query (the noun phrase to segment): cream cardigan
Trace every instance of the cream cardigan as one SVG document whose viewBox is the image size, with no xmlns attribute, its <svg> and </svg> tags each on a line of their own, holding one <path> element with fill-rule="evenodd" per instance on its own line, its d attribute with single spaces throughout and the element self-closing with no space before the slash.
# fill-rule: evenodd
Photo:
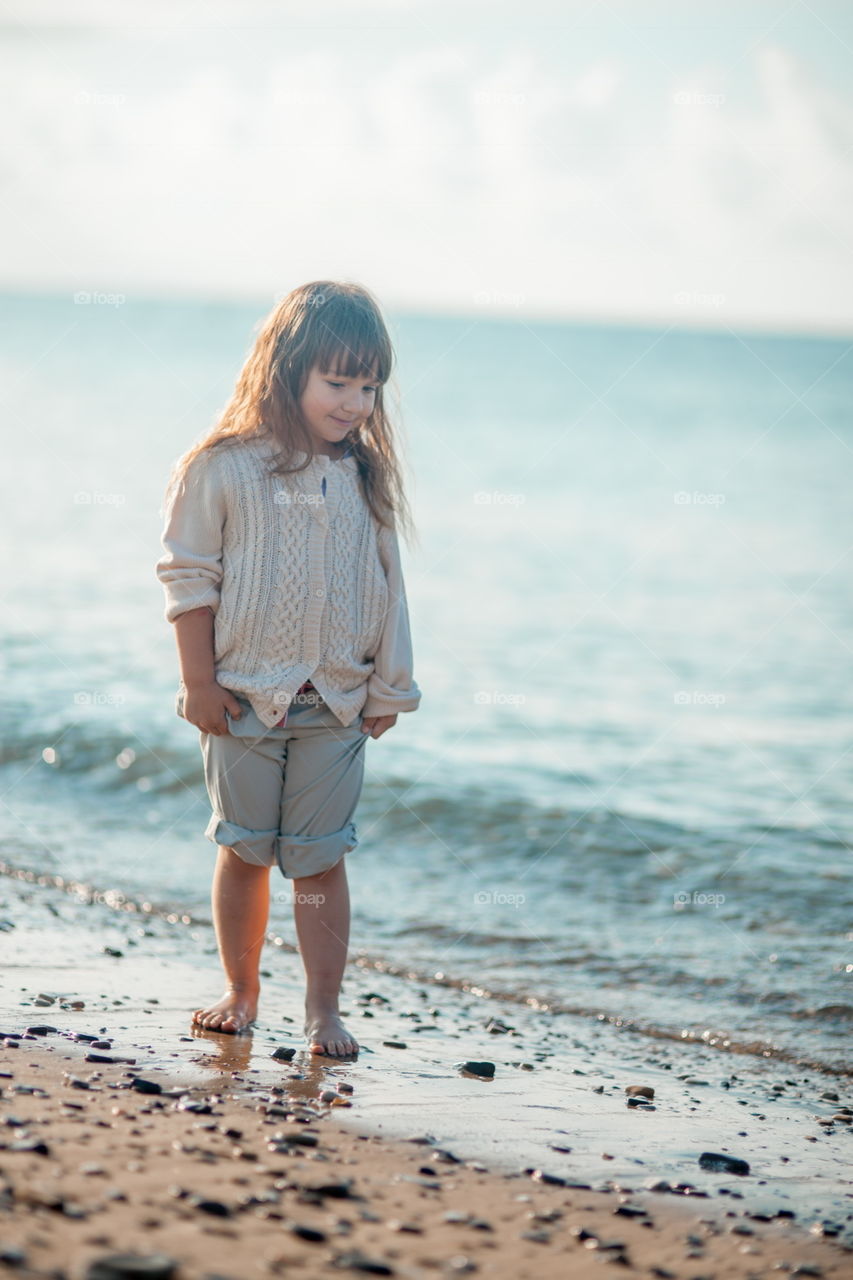
<svg viewBox="0 0 853 1280">
<path fill-rule="evenodd" d="M 155 568 L 165 591 L 167 622 L 197 607 L 209 606 L 214 614 L 214 663 L 217 682 L 248 699 L 262 722 L 272 728 L 282 717 L 296 691 L 309 677 L 344 727 L 353 723 L 361 711 L 366 717 L 417 710 L 422 694 L 414 680 L 410 626 L 397 534 L 376 522 L 363 496 L 356 461 L 351 454 L 337 460 L 314 454 L 306 470 L 292 476 L 271 476 L 266 462 L 275 450 L 270 441 L 235 441 L 197 455 L 167 505 L 162 540 L 164 551 Z"/>
</svg>

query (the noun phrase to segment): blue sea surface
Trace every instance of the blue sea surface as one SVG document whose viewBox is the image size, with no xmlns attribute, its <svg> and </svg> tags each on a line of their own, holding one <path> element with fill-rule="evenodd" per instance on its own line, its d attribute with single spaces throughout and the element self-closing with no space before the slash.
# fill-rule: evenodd
<svg viewBox="0 0 853 1280">
<path fill-rule="evenodd" d="M 598 1017 L 632 1020 L 656 1036 L 702 1035 L 709 1042 L 843 1069 L 853 1019 L 850 891 L 853 604 L 850 591 L 853 346 L 842 339 L 593 326 L 489 317 L 390 316 L 402 409 L 401 439 L 419 542 L 403 549 L 421 707 L 367 747 L 366 781 L 357 816 L 360 846 L 349 854 L 353 954 Z M 156 574 L 165 484 L 171 463 L 210 427 L 227 401 L 265 306 L 129 298 L 118 306 L 54 296 L 0 298 L 0 355 L 5 393 L 3 684 L 0 860 L 207 914 L 215 847 L 202 835 L 209 815 L 196 730 L 174 714 L 177 656 Z M 276 879 L 271 927 L 291 935 L 288 884 Z"/>
</svg>

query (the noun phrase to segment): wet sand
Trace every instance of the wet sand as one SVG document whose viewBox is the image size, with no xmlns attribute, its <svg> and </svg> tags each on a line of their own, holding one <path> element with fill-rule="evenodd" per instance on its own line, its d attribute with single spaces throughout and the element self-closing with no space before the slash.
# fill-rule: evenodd
<svg viewBox="0 0 853 1280">
<path fill-rule="evenodd" d="M 773 1270 L 838 1277 L 851 1273 L 850 1098 L 846 1081 L 748 1061 L 698 1045 L 666 1047 L 601 1027 L 406 981 L 350 966 L 341 1007 L 363 1046 L 358 1059 L 342 1062 L 306 1053 L 301 1033 L 301 970 L 298 955 L 271 947 L 259 1022 L 249 1035 L 190 1032 L 189 1010 L 220 992 L 213 934 L 153 917 L 140 923 L 47 889 L 2 881 L 2 914 L 13 927 L 0 933 L 5 975 L 0 1011 L 1 1141 L 0 1258 L 23 1274 L 85 1277 L 93 1261 L 126 1250 L 171 1258 L 177 1278 L 351 1271 L 410 1276 L 473 1272 L 504 1277 L 584 1274 L 605 1262 L 665 1279 L 762 1275 Z M 702 1168 L 703 1151 L 748 1160 L 748 1175 Z M 491 1080 L 459 1069 L 469 1059 L 494 1063 Z M 655 1090 L 649 1104 L 631 1102 L 625 1089 L 638 1085 Z"/>
</svg>

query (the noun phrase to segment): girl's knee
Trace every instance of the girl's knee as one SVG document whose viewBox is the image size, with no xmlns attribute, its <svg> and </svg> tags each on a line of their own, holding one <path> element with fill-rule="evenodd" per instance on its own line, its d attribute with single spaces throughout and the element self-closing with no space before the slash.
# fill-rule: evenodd
<svg viewBox="0 0 853 1280">
<path fill-rule="evenodd" d="M 229 868 L 237 871 L 257 874 L 270 872 L 271 866 L 252 862 L 243 857 L 232 847 L 219 845 L 218 850 L 220 862 Z"/>
</svg>

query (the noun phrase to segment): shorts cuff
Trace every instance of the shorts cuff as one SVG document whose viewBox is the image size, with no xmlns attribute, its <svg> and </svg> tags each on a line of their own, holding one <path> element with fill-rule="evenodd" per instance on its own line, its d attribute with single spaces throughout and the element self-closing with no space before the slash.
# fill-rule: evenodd
<svg viewBox="0 0 853 1280">
<path fill-rule="evenodd" d="M 262 831 L 245 828 L 222 819 L 214 812 L 205 831 L 207 838 L 219 845 L 233 848 L 240 858 L 249 863 L 262 866 L 272 866 L 275 861 L 274 847 L 278 834 L 277 829 Z"/>
<path fill-rule="evenodd" d="M 359 842 L 356 826 L 352 821 L 339 830 L 323 836 L 303 837 L 283 835 L 279 836 L 277 858 L 280 869 L 285 877 L 294 879 L 319 874 L 335 866 L 345 852 L 355 848 Z"/>
</svg>

